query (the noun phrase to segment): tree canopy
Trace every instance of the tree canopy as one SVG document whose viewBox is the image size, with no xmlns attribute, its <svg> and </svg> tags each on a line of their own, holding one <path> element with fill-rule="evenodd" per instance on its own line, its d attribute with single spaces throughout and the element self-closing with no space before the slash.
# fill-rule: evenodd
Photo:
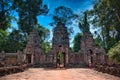
<svg viewBox="0 0 120 80">
<path fill-rule="evenodd" d="M 74 14 L 71 8 L 69 8 L 64 6 L 60 6 L 56 8 L 55 7 L 53 18 L 54 22 L 51 24 L 58 24 L 56 23 L 60 22 L 66 25 L 67 24 L 71 24 L 72 23 L 72 19 L 73 19 L 78 16 Z"/>
<path fill-rule="evenodd" d="M 89 11 L 89 15 L 91 18 L 92 25 L 95 27 L 93 28 L 100 29 L 99 31 L 96 31 L 100 33 L 101 41 L 99 41 L 100 39 L 99 37 L 99 40 L 97 36 L 97 43 L 102 43 L 102 47 L 104 47 L 106 51 L 111 58 L 117 62 L 119 62 L 119 42 L 118 42 L 120 39 L 120 8 L 119 10 L 120 6 L 119 0 L 97 0 L 94 5 L 93 9 Z M 115 46 L 116 42 L 118 45 Z"/>
<path fill-rule="evenodd" d="M 119 34 L 120 36 L 120 30 L 119 32 L 120 28 L 120 24 L 119 26 L 120 23 L 117 14 L 118 14 L 117 11 L 119 11 L 118 8 L 115 7 L 116 5 L 120 7 L 118 4 L 113 4 L 115 3 L 119 0 L 99 0 L 95 2 L 94 7 L 90 12 L 89 11 L 91 17 L 91 21 L 95 29 L 96 28 L 100 28 L 101 30 L 99 31 L 102 38 L 102 40 L 104 44 L 103 46 L 106 50 L 107 51 L 118 41 L 120 40 Z M 111 2 L 115 1 L 114 2 L 114 3 Z"/>
<path fill-rule="evenodd" d="M 79 23 L 79 27 L 82 32 L 82 33 L 89 32 L 90 32 L 89 25 L 87 17 L 87 12 L 84 12 L 83 20 L 80 20 Z"/>
<path fill-rule="evenodd" d="M 19 28 L 24 32 L 28 33 L 29 35 L 29 32 L 33 30 L 36 25 L 38 24 L 37 17 L 39 15 L 43 14 L 47 14 L 48 13 L 48 9 L 47 5 L 42 6 L 42 0 L 20 0 L 18 1 L 14 0 L 14 5 L 16 6 L 14 6 L 19 15 L 19 20 L 18 25 L 19 23 Z"/>
<path fill-rule="evenodd" d="M 10 13 L 12 9 L 12 1 L 8 0 L 1 0 L 0 3 L 0 29 L 5 30 L 11 26 L 10 24 L 11 20 L 11 14 Z"/>
<path fill-rule="evenodd" d="M 117 63 L 120 64 L 120 40 L 117 44 L 116 42 L 116 45 L 113 45 L 115 46 L 111 48 L 108 53 L 108 56 Z"/>
</svg>

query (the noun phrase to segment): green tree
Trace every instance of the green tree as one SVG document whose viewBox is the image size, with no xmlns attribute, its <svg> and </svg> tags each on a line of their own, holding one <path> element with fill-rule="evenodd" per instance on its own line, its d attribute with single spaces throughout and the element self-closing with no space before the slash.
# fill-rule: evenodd
<svg viewBox="0 0 120 80">
<path fill-rule="evenodd" d="M 44 41 L 43 41 L 41 45 L 42 49 L 46 52 L 44 53 L 48 53 L 51 49 L 51 47 L 50 42 Z"/>
<path fill-rule="evenodd" d="M 38 31 L 41 38 L 41 43 L 45 43 L 45 39 L 47 38 L 49 34 L 49 30 L 48 30 L 43 27 L 39 25 L 38 24 L 37 20 L 37 16 L 41 15 L 45 15 L 49 12 L 48 11 L 47 5 L 42 5 L 42 0 L 1 0 L 0 3 L 0 51 L 11 52 L 16 52 L 18 50 L 22 50 L 24 49 L 26 45 L 26 41 L 27 37 L 26 33 L 29 33 L 31 30 L 36 29 Z M 11 22 L 13 19 L 12 13 L 11 12 L 13 9 L 13 12 L 17 12 L 19 16 L 18 21 L 18 30 L 14 29 L 11 28 L 12 31 L 10 32 L 6 29 L 10 28 L 11 24 Z M 48 48 L 48 43 L 46 42 L 47 47 Z M 45 48 L 46 48 L 46 47 L 42 47 Z M 12 26 L 14 26 L 13 24 Z"/>
<path fill-rule="evenodd" d="M 114 13 L 113 15 L 115 16 L 112 18 L 111 18 L 114 22 L 113 26 L 111 23 L 112 27 L 114 27 L 117 32 L 116 39 L 118 42 L 120 39 L 120 5 L 119 0 L 108 0 L 107 3 L 108 5 L 107 6 L 113 9 Z"/>
<path fill-rule="evenodd" d="M 27 39 L 26 35 L 21 32 L 23 31 L 19 30 L 13 29 L 11 30 L 13 31 L 8 34 L 6 31 L 0 30 L 0 51 L 11 52 L 16 52 L 18 50 L 22 50 L 26 47 Z M 50 50 L 50 46 L 49 41 L 48 43 L 45 39 L 49 36 L 49 30 L 48 30 L 43 27 L 39 25 L 40 26 L 36 27 L 36 29 L 38 32 L 41 38 L 40 37 L 41 41 L 40 43 L 42 48 L 43 49 L 44 49 L 46 53 Z"/>
<path fill-rule="evenodd" d="M 120 40 L 119 34 L 120 36 L 120 24 L 119 26 L 120 22 L 119 23 L 118 18 L 116 16 L 116 11 L 115 13 L 116 8 L 115 7 L 114 8 L 115 4 L 111 5 L 110 2 L 113 0 L 98 0 L 94 5 L 93 11 L 92 9 L 90 12 L 90 14 L 92 18 L 91 17 L 92 23 L 93 24 L 95 28 L 100 28 L 101 30 L 100 29 L 100 34 L 102 37 L 103 42 L 104 44 L 103 46 L 106 50 L 107 52 L 115 43 L 116 42 Z M 115 2 L 118 0 L 114 0 Z M 117 4 L 116 4 L 117 6 L 119 5 Z"/>
<path fill-rule="evenodd" d="M 54 23 L 55 25 L 59 22 L 60 22 L 66 25 L 69 24 L 73 23 L 72 22 L 71 20 L 76 18 L 78 16 L 74 14 L 72 10 L 72 9 L 69 8 L 64 6 L 61 6 L 57 7 L 54 11 L 53 20 L 55 21 L 51 24 L 53 25 Z"/>
<path fill-rule="evenodd" d="M 120 5 L 119 0 L 106 0 L 109 7 L 111 7 L 115 10 L 116 16 L 120 23 Z"/>
<path fill-rule="evenodd" d="M 39 24 L 36 24 L 38 25 L 34 28 L 38 31 L 40 38 L 41 36 L 41 42 L 42 42 L 47 39 L 49 38 L 50 31 Z"/>
<path fill-rule="evenodd" d="M 120 64 L 120 40 L 117 44 L 116 42 L 116 45 L 113 45 L 115 46 L 111 48 L 108 53 L 108 56 L 117 63 Z"/>
<path fill-rule="evenodd" d="M 47 14 L 48 13 L 48 9 L 47 5 L 42 6 L 42 0 L 14 0 L 14 7 L 18 13 L 19 15 L 19 20 L 18 25 L 19 23 L 19 28 L 24 32 L 29 34 L 29 32 L 31 32 L 35 27 L 38 23 L 37 20 L 37 16 L 41 15 L 42 14 Z"/>
<path fill-rule="evenodd" d="M 10 0 L 0 0 L 0 29 L 5 30 L 11 26 L 10 24 L 11 20 L 11 14 L 10 13 L 12 9 L 12 1 Z"/>
<path fill-rule="evenodd" d="M 55 7 L 54 13 L 52 17 L 53 18 L 53 22 L 49 24 L 52 25 L 50 26 L 57 27 L 55 26 L 59 23 L 65 24 L 66 27 L 67 25 L 67 29 L 68 31 L 68 35 L 71 36 L 71 35 L 74 31 L 73 32 L 73 27 L 70 26 L 69 28 L 68 26 L 71 25 L 72 25 L 73 20 L 75 20 L 78 16 L 77 15 L 73 13 L 72 9 L 64 6 L 60 6 L 56 8 Z"/>
<path fill-rule="evenodd" d="M 80 20 L 79 25 L 80 30 L 84 33 L 86 32 L 90 32 L 89 28 L 89 24 L 87 20 L 88 20 L 87 17 L 87 12 L 84 12 L 83 20 Z"/>
<path fill-rule="evenodd" d="M 44 53 L 48 53 L 50 50 L 51 49 L 50 42 L 48 42 L 48 38 L 49 38 L 50 31 L 39 24 L 34 28 L 38 31 L 41 41 L 40 44 L 41 44 L 41 48 L 46 52 Z"/>
<path fill-rule="evenodd" d="M 6 46 L 7 34 L 8 36 L 7 32 L 1 29 L 0 30 L 0 51 L 4 51 L 6 47 L 4 46 Z"/>
<path fill-rule="evenodd" d="M 13 29 L 13 31 L 12 32 L 8 34 L 8 33 L 4 31 L 0 31 L 1 34 L 2 32 L 2 36 L 0 36 L 0 51 L 11 52 L 16 52 L 18 50 L 23 50 L 25 47 L 26 42 L 26 38 L 20 31 L 20 30 Z"/>
<path fill-rule="evenodd" d="M 83 34 L 79 33 L 74 37 L 73 43 L 74 45 L 73 46 L 73 50 L 74 52 L 78 52 L 80 49 L 81 39 L 82 35 Z"/>
<path fill-rule="evenodd" d="M 26 45 L 26 40 L 27 42 L 26 37 L 24 34 L 22 34 L 20 30 L 13 29 L 13 31 L 8 35 L 7 40 L 7 44 L 5 50 L 7 52 L 17 52 L 17 50 L 23 50 L 24 49 Z"/>
</svg>

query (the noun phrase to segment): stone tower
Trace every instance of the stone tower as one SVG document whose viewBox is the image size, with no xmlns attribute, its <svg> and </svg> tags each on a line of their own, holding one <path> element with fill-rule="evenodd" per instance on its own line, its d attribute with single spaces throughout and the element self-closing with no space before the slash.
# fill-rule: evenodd
<svg viewBox="0 0 120 80">
<path fill-rule="evenodd" d="M 80 53 L 83 54 L 84 58 L 84 62 L 88 63 L 89 59 L 90 59 L 91 55 L 93 55 L 94 52 L 93 52 L 95 48 L 94 40 L 92 34 L 89 32 L 85 32 L 82 37 L 81 42 L 81 46 L 80 44 L 81 48 Z"/>
<path fill-rule="evenodd" d="M 29 34 L 27 43 L 26 47 L 24 51 L 25 55 L 25 60 L 28 62 L 26 63 L 32 64 L 36 64 L 40 62 L 40 58 L 42 51 L 40 45 L 40 39 L 39 35 L 37 31 L 33 30 L 33 31 L 29 33 L 31 34 Z"/>
<path fill-rule="evenodd" d="M 65 67 L 68 63 L 68 58 L 69 44 L 69 39 L 67 30 L 67 26 L 66 28 L 65 25 L 61 23 L 58 23 L 56 27 L 54 28 L 53 33 L 53 40 L 52 45 L 54 56 L 54 63 L 56 67 L 57 63 L 57 58 L 58 52 L 60 52 L 64 54 L 64 59 L 65 57 L 64 61 L 65 59 L 64 64 Z"/>
</svg>

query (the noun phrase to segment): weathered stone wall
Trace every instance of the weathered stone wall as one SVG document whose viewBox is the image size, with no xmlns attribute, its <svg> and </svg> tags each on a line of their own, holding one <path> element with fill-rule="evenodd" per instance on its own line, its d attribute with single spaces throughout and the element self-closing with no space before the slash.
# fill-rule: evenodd
<svg viewBox="0 0 120 80">
<path fill-rule="evenodd" d="M 18 51 L 16 52 L 18 53 L 5 53 L 3 50 L 0 54 L 0 67 L 1 65 L 6 66 L 11 66 L 20 64 L 24 63 L 26 59 L 24 59 L 25 54 L 22 53 L 24 52 Z M 49 63 L 47 64 L 52 63 L 53 63 L 53 59 L 54 55 L 45 54 L 41 54 L 43 55 L 40 55 L 40 57 L 36 57 L 38 60 L 39 58 L 39 64 L 44 64 Z"/>
<path fill-rule="evenodd" d="M 48 63 L 53 63 L 53 55 L 51 55 L 43 54 L 42 56 L 41 54 L 40 61 L 39 63 L 41 64 Z"/>
<path fill-rule="evenodd" d="M 17 51 L 17 53 L 5 53 L 3 50 L 0 54 L 0 58 L 1 56 L 0 60 L 1 66 L 3 64 L 5 66 L 10 66 L 22 63 L 24 62 L 24 55 L 21 51 Z"/>
<path fill-rule="evenodd" d="M 93 55 L 94 59 L 94 63 L 106 63 L 105 57 L 106 53 L 104 49 L 101 47 L 102 48 L 98 48 L 96 47 L 93 52 L 94 54 Z"/>
<path fill-rule="evenodd" d="M 69 53 L 69 63 L 73 63 L 72 64 L 74 63 L 78 63 L 78 65 L 81 61 L 81 55 L 78 53 Z"/>
<path fill-rule="evenodd" d="M 53 59 L 54 55 L 47 55 L 46 59 L 47 57 L 47 61 L 45 62 L 49 63 L 53 63 Z"/>
</svg>

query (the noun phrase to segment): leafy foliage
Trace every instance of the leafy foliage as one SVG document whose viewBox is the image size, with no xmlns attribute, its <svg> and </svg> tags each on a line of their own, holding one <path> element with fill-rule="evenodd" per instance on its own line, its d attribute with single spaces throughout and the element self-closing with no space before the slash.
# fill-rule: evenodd
<svg viewBox="0 0 120 80">
<path fill-rule="evenodd" d="M 16 52 L 18 50 L 23 50 L 26 46 L 27 40 L 27 36 L 24 34 L 23 34 L 21 30 L 19 30 L 13 29 L 11 33 L 8 34 L 6 31 L 0 30 L 0 51 L 11 52 Z M 44 49 L 46 53 L 50 50 L 51 47 L 49 42 L 46 42 L 45 40 L 49 35 L 49 30 L 48 30 L 43 27 L 39 25 L 40 26 L 36 27 L 36 29 L 39 33 L 41 41 L 40 44 L 43 44 L 41 45 L 42 49 Z"/>
<path fill-rule="evenodd" d="M 49 37 L 50 31 L 42 26 L 38 24 L 39 25 L 34 28 L 38 31 L 41 41 L 40 44 L 41 44 L 41 48 L 46 52 L 44 53 L 48 53 L 50 51 L 51 47 L 50 42 L 47 41 L 47 40 Z"/>
<path fill-rule="evenodd" d="M 0 42 L 1 43 L 0 46 L 0 51 L 11 52 L 16 52 L 18 50 L 23 50 L 25 48 L 26 40 L 26 36 L 24 36 L 19 30 L 15 30 L 15 29 L 8 35 L 4 36 Z"/>
<path fill-rule="evenodd" d="M 64 56 L 62 52 L 58 52 L 57 59 L 61 59 L 59 60 L 63 62 L 64 60 Z"/>
<path fill-rule="evenodd" d="M 102 45 L 102 40 L 100 36 L 97 31 L 94 32 L 95 36 L 94 34 L 95 37 L 94 42 L 95 40 L 95 44 L 97 47 L 101 47 Z"/>
<path fill-rule="evenodd" d="M 11 26 L 10 24 L 11 20 L 11 15 L 10 14 L 12 5 L 12 1 L 10 0 L 1 0 L 0 3 L 0 29 L 5 30 Z"/>
<path fill-rule="evenodd" d="M 99 28 L 101 29 L 100 32 L 101 37 L 102 35 L 102 40 L 104 44 L 103 46 L 106 50 L 107 52 L 115 43 L 116 42 L 120 40 L 119 34 L 120 36 L 120 23 L 118 17 L 115 15 L 118 14 L 118 7 L 117 8 L 115 7 L 116 5 L 119 6 L 120 8 L 120 5 L 118 4 L 113 4 L 119 1 L 117 0 L 98 0 L 94 5 L 93 11 L 92 9 L 90 12 L 89 12 L 91 16 L 92 24 L 93 24 L 95 28 Z"/>
<path fill-rule="evenodd" d="M 120 64 L 120 40 L 117 44 L 116 42 L 116 45 L 109 50 L 108 54 L 111 59 L 115 61 L 115 62 Z"/>
<path fill-rule="evenodd" d="M 0 51 L 1 51 L 5 50 L 6 40 L 7 36 L 7 32 L 3 30 L 0 30 Z"/>
<path fill-rule="evenodd" d="M 41 44 L 42 49 L 46 52 L 44 53 L 48 53 L 51 49 L 51 47 L 50 42 L 45 41 L 44 40 Z"/>
<path fill-rule="evenodd" d="M 82 19 L 79 23 L 79 27 L 80 29 L 83 33 L 91 31 L 89 29 L 89 24 L 87 20 L 88 20 L 87 17 L 87 12 L 84 12 L 84 14 L 83 21 Z"/>
<path fill-rule="evenodd" d="M 50 31 L 39 24 L 36 24 L 38 25 L 34 28 L 38 31 L 40 38 L 41 36 L 41 42 L 42 42 L 49 37 Z"/>
<path fill-rule="evenodd" d="M 76 15 L 75 15 L 71 9 L 64 6 L 61 6 L 57 7 L 54 11 L 53 20 L 55 21 L 51 24 L 58 24 L 56 23 L 60 22 L 64 24 L 71 24 L 72 23 L 72 19 L 74 19 L 78 16 Z"/>
<path fill-rule="evenodd" d="M 80 49 L 81 39 L 82 35 L 83 34 L 79 33 L 74 37 L 73 43 L 74 45 L 73 46 L 73 50 L 74 52 L 78 52 Z"/>
<path fill-rule="evenodd" d="M 19 15 L 19 22 L 18 22 L 20 29 L 24 32 L 29 34 L 29 32 L 31 32 L 35 27 L 38 23 L 37 20 L 37 16 L 43 14 L 41 13 L 46 14 L 48 13 L 48 9 L 47 5 L 42 6 L 42 0 L 20 0 L 18 1 L 14 0 L 14 7 L 18 13 Z"/>
</svg>

